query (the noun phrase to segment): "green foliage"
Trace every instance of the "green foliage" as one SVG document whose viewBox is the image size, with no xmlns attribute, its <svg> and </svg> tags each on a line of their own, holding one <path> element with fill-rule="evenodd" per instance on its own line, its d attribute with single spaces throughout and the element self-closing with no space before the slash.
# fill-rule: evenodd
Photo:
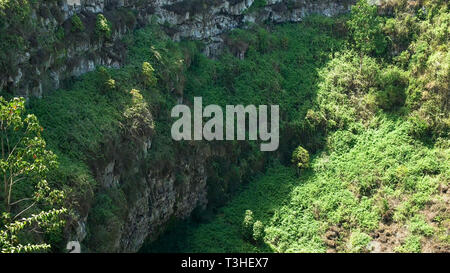
<svg viewBox="0 0 450 273">
<path fill-rule="evenodd" d="M 386 110 L 390 110 L 396 107 L 403 106 L 405 102 L 406 97 L 405 90 L 408 85 L 408 74 L 395 66 L 391 66 L 383 70 L 381 73 L 379 81 L 380 81 L 381 91 L 377 92 L 377 102 L 380 107 Z"/>
<path fill-rule="evenodd" d="M 367 251 L 368 245 L 372 238 L 368 235 L 364 233 L 359 230 L 354 230 L 356 231 L 352 231 L 349 241 L 349 245 L 348 248 L 350 252 L 355 252 L 355 253 Z"/>
<path fill-rule="evenodd" d="M 421 237 L 416 235 L 409 235 L 404 241 L 402 245 L 396 248 L 395 247 L 395 252 L 406 253 L 420 253 L 421 251 Z"/>
<path fill-rule="evenodd" d="M 382 30 L 382 20 L 377 14 L 377 8 L 375 5 L 369 4 L 367 0 L 359 0 L 356 5 L 352 6 L 351 13 L 351 17 L 348 23 L 355 48 L 365 54 L 375 54 L 380 55 L 384 53 L 386 44 Z"/>
<path fill-rule="evenodd" d="M 407 227 L 412 234 L 397 251 L 421 251 L 420 236 L 435 236 L 427 221 L 417 215 L 439 195 L 439 184 L 447 180 L 449 165 L 440 163 L 448 161 L 448 147 L 424 144 L 422 140 L 429 139 L 433 131 L 445 132 L 445 111 L 441 103 L 446 90 L 445 62 L 437 62 L 438 56 L 445 61 L 447 49 L 443 46 L 445 26 L 442 13 L 435 12 L 425 28 L 417 18 L 401 12 L 396 13 L 394 19 L 385 21 L 377 12 L 376 7 L 362 1 L 354 7 L 349 23 L 353 50 L 346 48 L 329 36 L 318 39 L 317 29 L 335 29 L 335 23 L 318 18 L 305 20 L 300 30 L 291 25 L 265 30 L 256 27 L 233 32 L 228 39 L 231 53 L 223 55 L 218 61 L 206 60 L 200 57 L 189 67 L 185 94 L 190 98 L 195 95 L 201 95 L 206 103 L 278 103 L 283 110 L 281 124 L 282 132 L 294 136 L 292 143 L 311 145 L 315 138 L 323 138 L 320 154 L 306 146 L 312 153 L 310 167 L 297 178 L 291 169 L 276 165 L 263 176 L 252 182 L 217 214 L 211 221 L 204 223 L 185 222 L 153 244 L 145 247 L 143 251 L 230 252 L 325 252 L 327 248 L 323 239 L 327 230 L 336 226 L 344 230 L 336 244 L 338 251 L 369 252 L 368 243 L 373 240 L 369 234 L 378 229 L 380 222 L 393 222 Z M 237 226 L 242 227 L 242 213 L 248 209 L 263 223 L 265 233 L 262 244 L 254 245 Z M 434 44 L 439 52 L 427 65 L 429 43 Z M 294 147 L 287 149 L 280 147 L 280 153 L 289 156 Z M 240 50 L 245 50 L 245 58 L 241 60 L 235 57 Z M 415 43 L 423 34 L 427 42 Z M 432 92 L 424 93 L 425 81 Z M 313 39 L 306 45 L 301 36 Z M 395 58 L 395 50 L 404 50 Z M 390 38 L 388 48 L 384 35 Z M 318 73 L 307 74 L 312 69 Z M 309 27 L 305 34 L 302 29 Z M 420 75 L 428 79 L 414 77 Z"/>
<path fill-rule="evenodd" d="M 409 229 L 412 234 L 428 236 L 432 236 L 434 234 L 434 230 L 432 226 L 429 225 L 426 221 L 423 216 L 418 214 L 413 217 L 410 221 L 409 225 Z"/>
<path fill-rule="evenodd" d="M 149 107 L 147 103 L 144 99 L 139 90 L 133 89 L 129 92 L 132 96 L 132 102 L 128 108 L 124 112 L 125 122 L 123 126 L 122 126 L 124 130 L 128 131 L 128 135 L 138 139 L 142 137 L 148 136 L 154 128 L 154 123 L 152 115 L 149 110 Z"/>
<path fill-rule="evenodd" d="M 47 211 L 42 211 L 37 214 L 34 214 L 27 218 L 23 218 L 12 222 L 8 215 L 3 215 L 3 221 L 8 222 L 0 231 L 0 253 L 13 253 L 36 252 L 41 252 L 49 249 L 51 245 L 44 243 L 27 243 L 23 244 L 18 242 L 18 233 L 23 231 L 27 228 L 33 228 L 34 224 L 41 228 L 54 229 L 64 225 L 64 221 L 59 220 L 61 215 L 67 212 L 65 208 L 60 209 L 54 209 Z"/>
<path fill-rule="evenodd" d="M 77 14 L 75 14 L 71 17 L 71 21 L 72 25 L 71 31 L 75 33 L 84 31 L 85 27 L 83 23 Z"/>
<path fill-rule="evenodd" d="M 144 84 L 150 87 L 154 87 L 156 85 L 157 81 L 157 80 L 154 74 L 155 69 L 153 68 L 151 64 L 147 62 L 143 62 L 142 65 L 142 74 L 144 82 Z"/>
<path fill-rule="evenodd" d="M 418 125 L 417 129 L 413 126 L 411 133 L 417 137 L 424 139 L 431 137 L 436 138 L 440 136 L 448 136 L 450 126 L 450 122 L 447 99 L 449 97 L 450 71 L 450 52 L 448 47 L 449 41 L 449 22 L 450 14 L 448 11 L 448 3 L 442 1 L 441 3 L 432 1 L 425 7 L 431 10 L 426 19 L 418 23 L 418 30 L 417 37 L 409 46 L 407 51 L 408 59 L 408 67 L 410 78 L 410 83 L 406 90 L 406 105 L 414 111 L 411 115 L 411 123 Z"/>
<path fill-rule="evenodd" d="M 192 149 L 172 142 L 169 134 L 171 121 L 167 112 L 180 96 L 190 102 L 194 96 L 202 96 L 205 104 L 231 104 L 280 105 L 280 126 L 282 142 L 278 154 L 282 163 L 288 165 L 291 160 L 300 168 L 310 167 L 297 176 L 294 169 L 275 163 L 263 176 L 268 159 L 276 162 L 275 156 L 258 153 L 256 143 L 234 143 L 222 146 L 228 158 L 214 158 L 208 169 L 208 217 L 182 223 L 145 250 L 152 251 L 219 252 L 325 252 L 324 233 L 336 226 L 344 230 L 337 244 L 337 250 L 355 252 L 367 251 L 366 246 L 381 221 L 392 221 L 400 226 L 407 226 L 411 234 L 397 251 L 413 252 L 422 250 L 420 240 L 434 238 L 436 232 L 420 214 L 427 205 L 435 201 L 441 184 L 448 180 L 448 103 L 449 64 L 448 37 L 448 13 L 446 2 L 428 4 L 422 13 L 397 5 L 391 19 L 378 16 L 376 7 L 360 1 L 352 10 L 349 20 L 312 16 L 301 23 L 261 27 L 256 25 L 229 33 L 226 44 L 228 48 L 218 60 L 210 60 L 200 54 L 201 45 L 194 42 L 175 43 L 155 27 L 144 28 L 125 38 L 128 49 L 128 64 L 117 70 L 100 68 L 76 81 L 66 90 L 60 90 L 41 100 L 30 99 L 30 111 L 38 116 L 46 131 L 42 133 L 51 149 L 60 157 L 61 169 L 49 174 L 49 187 L 60 181 L 78 210 L 89 213 L 87 246 L 93 251 L 107 251 L 112 249 L 125 221 L 128 204 L 138 197 L 142 187 L 138 179 L 132 176 L 109 190 L 96 187 L 91 166 L 109 157 L 109 144 L 131 140 L 129 147 L 155 132 L 154 144 L 143 165 L 157 169 L 162 166 L 176 173 L 178 186 L 184 183 L 176 164 L 177 155 Z M 1 51 L 26 49 L 27 39 L 5 28 L 11 21 L 2 17 L 0 23 Z M 111 39 L 111 23 L 100 13 L 97 17 L 95 33 L 100 39 Z M 25 23 L 27 6 L 10 6 L 18 11 L 13 24 Z M 2 69 L 15 70 L 6 54 L 1 54 Z M 183 0 L 176 8 L 183 10 L 196 6 Z M 254 1 L 252 9 L 264 7 L 267 1 Z M 125 24 L 134 25 L 135 21 L 129 13 Z M 208 6 L 204 0 L 198 2 L 203 12 Z M 28 189 L 20 189 L 21 196 L 33 192 Z M 346 37 L 346 26 L 350 27 L 350 37 Z M 250 180 L 249 184 L 241 188 L 241 182 Z M 122 156 L 129 156 L 125 147 Z M 47 188 L 44 182 L 39 187 Z"/>
<path fill-rule="evenodd" d="M 125 137 L 128 145 L 123 145 L 119 155 L 126 164 L 134 164 L 136 146 L 153 134 L 153 130 L 158 130 L 158 138 L 154 139 L 155 147 L 149 151 L 148 158 L 166 167 L 174 163 L 175 150 L 170 138 L 170 120 L 166 114 L 166 109 L 171 109 L 174 101 L 165 91 L 153 87 L 151 93 L 139 77 L 143 60 L 151 60 L 155 67 L 155 74 L 163 70 L 170 74 L 170 81 L 175 73 L 171 69 L 179 69 L 178 63 L 176 67 L 171 65 L 178 61 L 181 55 L 179 46 L 172 48 L 173 52 L 165 50 L 171 42 L 162 38 L 161 31 L 149 28 L 136 32 L 137 42 L 130 41 L 129 64 L 120 69 L 108 69 L 100 66 L 96 71 L 88 73 L 75 81 L 64 90 L 59 90 L 42 99 L 30 98 L 28 109 L 39 118 L 45 130 L 42 134 L 52 151 L 58 154 L 60 169 L 50 172 L 48 178 L 50 184 L 58 183 L 66 190 L 68 197 L 67 204 L 83 217 L 89 214 L 88 221 L 88 236 L 85 243 L 90 251 L 112 251 L 114 241 L 119 234 L 125 219 L 126 208 L 133 197 L 140 193 L 139 179 L 130 178 L 125 182 L 123 188 L 114 188 L 110 191 L 103 190 L 95 181 L 92 164 L 101 164 L 108 157 L 113 143 L 122 143 Z M 149 43 L 162 50 L 157 59 L 149 48 Z M 152 117 L 154 112 L 161 118 L 157 120 Z M 148 164 L 156 169 L 157 164 Z"/>
<path fill-rule="evenodd" d="M 59 27 L 56 32 L 55 35 L 57 39 L 61 41 L 63 40 L 65 36 L 64 29 L 60 27 Z"/>
<path fill-rule="evenodd" d="M 245 212 L 244 219 L 242 223 L 242 233 L 245 239 L 249 240 L 252 238 L 253 232 L 253 227 L 255 222 L 253 216 L 253 212 L 250 210 L 246 210 Z"/>
<path fill-rule="evenodd" d="M 19 54 L 23 53 L 27 44 L 26 40 L 20 32 L 20 29 L 31 25 L 30 19 L 31 7 L 28 0 L 1 0 L 0 3 L 0 68 L 2 73 L 9 72 L 7 73 L 13 72 L 16 68 L 14 65 L 16 61 L 14 58 Z"/>
<path fill-rule="evenodd" d="M 309 154 L 307 150 L 300 146 L 298 146 L 294 151 L 292 155 L 292 163 L 295 164 L 296 167 L 300 169 L 305 169 L 309 167 L 309 158 L 310 160 Z"/>
<path fill-rule="evenodd" d="M 342 141 L 336 146 L 348 148 L 319 154 L 312 158 L 311 168 L 298 178 L 292 168 L 276 165 L 268 170 L 267 174 L 250 183 L 246 189 L 235 196 L 210 222 L 198 224 L 186 223 L 176 229 L 183 230 L 182 235 L 177 236 L 173 233 L 168 233 L 153 245 L 147 247 L 144 251 L 221 252 L 325 252 L 327 248 L 323 240 L 324 233 L 331 227 L 338 226 L 345 230 L 353 230 L 350 236 L 338 244 L 339 250 L 353 252 L 368 251 L 367 245 L 372 239 L 368 234 L 377 229 L 381 220 L 388 213 L 402 214 L 404 218 L 390 215 L 392 220 L 399 223 L 410 222 L 409 226 L 416 234 L 426 234 L 421 230 L 429 231 L 416 215 L 437 193 L 438 182 L 445 178 L 450 166 L 439 162 L 445 162 L 448 151 L 428 147 L 408 136 L 407 124 L 401 120 L 393 121 L 391 116 L 382 116 L 373 121 L 374 126 L 352 133 L 354 140 L 349 143 L 338 130 L 335 141 Z M 258 219 L 264 223 L 265 234 L 263 244 L 255 245 L 243 238 L 241 229 L 242 215 L 247 210 L 252 210 L 253 219 Z M 414 246 L 414 240 L 407 240 L 407 247 Z M 399 202 L 399 205 L 391 207 L 392 202 Z"/>
<path fill-rule="evenodd" d="M 268 5 L 266 0 L 254 0 L 252 4 L 248 9 L 244 11 L 244 14 L 250 13 L 258 10 Z"/>
<path fill-rule="evenodd" d="M 97 36 L 97 37 L 101 38 L 110 39 L 112 34 L 111 25 L 109 21 L 107 19 L 103 14 L 98 14 L 96 19 L 95 32 Z"/>
<path fill-rule="evenodd" d="M 47 250 L 50 246 L 38 238 L 34 240 L 25 240 L 22 234 L 26 231 L 30 232 L 33 228 L 40 229 L 48 233 L 56 230 L 65 223 L 59 217 L 68 210 L 62 208 L 47 210 L 43 210 L 39 206 L 59 207 L 64 199 L 64 194 L 61 190 L 52 189 L 47 181 L 46 176 L 50 169 L 56 165 L 56 156 L 46 149 L 46 144 L 41 135 L 42 128 L 34 115 L 30 114 L 25 115 L 24 98 L 15 98 L 9 101 L 0 96 L 0 131 L 1 143 L 0 176 L 3 183 L 0 195 L 2 218 L 0 222 L 0 252 L 26 252 Z"/>
<path fill-rule="evenodd" d="M 126 198 L 123 191 L 119 189 L 111 189 L 107 191 L 99 193 L 97 196 L 90 213 L 93 214 L 88 218 L 89 230 L 88 238 L 87 242 L 89 249 L 99 252 L 111 252 L 114 248 L 115 240 L 120 232 L 126 216 L 126 209 L 127 207 Z"/>
<path fill-rule="evenodd" d="M 253 240 L 258 243 L 263 241 L 265 233 L 264 232 L 264 226 L 262 222 L 258 220 L 253 225 Z"/>
</svg>

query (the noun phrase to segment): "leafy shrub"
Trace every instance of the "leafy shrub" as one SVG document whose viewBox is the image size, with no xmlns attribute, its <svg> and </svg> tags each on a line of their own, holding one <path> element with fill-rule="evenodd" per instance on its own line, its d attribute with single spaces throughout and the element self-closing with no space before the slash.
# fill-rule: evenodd
<svg viewBox="0 0 450 273">
<path fill-rule="evenodd" d="M 96 35 L 100 38 L 103 38 L 110 39 L 112 34 L 111 25 L 107 19 L 103 14 L 99 14 L 97 15 L 95 31 Z"/>
<path fill-rule="evenodd" d="M 154 128 L 154 122 L 153 117 L 150 111 L 147 103 L 144 99 L 142 95 L 139 90 L 133 89 L 130 92 L 132 98 L 132 102 L 128 108 L 124 111 L 125 122 L 122 128 L 129 133 L 130 136 L 137 139 L 148 136 L 153 132 Z"/>
<path fill-rule="evenodd" d="M 85 27 L 83 23 L 77 14 L 74 14 L 71 19 L 71 25 L 72 23 L 71 31 L 75 33 L 77 32 L 81 32 L 85 30 Z"/>
<path fill-rule="evenodd" d="M 377 102 L 380 107 L 386 110 L 391 110 L 396 107 L 403 106 L 405 102 L 406 97 L 405 90 L 408 85 L 408 74 L 399 68 L 395 66 L 390 66 L 382 71 L 380 75 L 380 88 L 381 90 L 377 92 Z"/>
<path fill-rule="evenodd" d="M 144 82 L 145 85 L 153 87 L 156 85 L 157 81 L 157 80 L 154 74 L 155 69 L 153 68 L 151 64 L 147 62 L 143 62 L 142 65 L 142 75 Z"/>
<path fill-rule="evenodd" d="M 350 252 L 362 252 L 367 251 L 367 248 L 369 243 L 372 239 L 369 235 L 359 230 L 356 230 L 351 233 L 348 248 Z"/>
<path fill-rule="evenodd" d="M 434 234 L 434 230 L 433 227 L 428 224 L 423 216 L 418 214 L 413 217 L 410 221 L 409 225 L 409 229 L 412 234 L 419 235 L 430 236 Z"/>
<path fill-rule="evenodd" d="M 56 31 L 55 33 L 55 37 L 59 40 L 61 41 L 63 40 L 65 36 L 64 29 L 61 27 L 59 27 Z"/>
<path fill-rule="evenodd" d="M 243 237 L 247 240 L 251 240 L 253 235 L 253 227 L 255 222 L 253 216 L 253 212 L 250 210 L 246 210 L 242 224 L 242 231 Z"/>
<path fill-rule="evenodd" d="M 114 79 L 112 79 L 111 75 L 105 67 L 101 66 L 102 67 L 97 68 L 97 70 L 99 86 L 103 93 L 108 93 L 106 92 L 112 91 L 116 89 L 116 83 Z"/>
<path fill-rule="evenodd" d="M 36 116 L 25 112 L 25 98 L 15 98 L 9 101 L 0 96 L 0 136 L 1 140 L 0 175 L 4 185 L 0 191 L 0 252 L 6 253 L 46 251 L 50 249 L 50 245 L 41 238 L 33 238 L 33 232 L 46 235 L 53 238 L 60 237 L 61 228 L 65 223 L 61 216 L 66 213 L 67 209 L 61 207 L 65 197 L 64 191 L 53 189 L 47 180 L 47 174 L 57 165 L 56 155 L 49 151 L 41 133 L 43 129 L 40 125 Z"/>
<path fill-rule="evenodd" d="M 264 226 L 261 221 L 260 222 L 259 220 L 255 222 L 253 226 L 253 240 L 256 242 L 262 242 L 264 238 Z"/>
<path fill-rule="evenodd" d="M 163 134 L 168 124 L 164 113 L 175 100 L 157 88 L 141 93 L 133 88 L 142 84 L 145 62 L 149 61 L 157 68 L 162 90 L 176 90 L 188 100 L 197 95 L 203 96 L 206 103 L 279 104 L 282 111 L 281 128 L 286 137 L 285 146 L 280 152 L 284 162 L 288 162 L 295 144 L 302 143 L 307 154 L 321 149 L 322 153 L 314 156 L 311 164 L 313 171 L 303 173 L 299 179 L 293 169 L 280 166 L 268 170 L 266 175 L 257 178 L 257 183 L 251 183 L 210 222 L 186 227 L 183 238 L 176 242 L 186 250 L 203 251 L 326 251 L 322 233 L 332 225 L 353 231 L 349 245 L 351 250 L 363 251 L 370 232 L 377 228 L 383 213 L 395 210 L 394 221 L 408 224 L 414 236 L 428 234 L 429 230 L 418 220 L 411 220 L 434 196 L 439 181 L 445 181 L 446 168 L 444 151 L 436 145 L 425 146 L 407 135 L 408 126 L 397 112 L 383 112 L 403 105 L 402 93 L 406 89 L 406 106 L 401 114 L 424 125 L 416 132 L 427 140 L 431 133 L 445 134 L 448 90 L 448 15 L 441 16 L 438 9 L 427 9 L 417 30 L 403 29 L 409 20 L 397 29 L 394 20 L 381 27 L 383 19 L 375 13 L 374 6 L 356 9 L 350 27 L 353 41 L 344 41 L 343 36 L 336 38 L 334 19 L 309 20 L 297 25 L 274 26 L 272 31 L 259 27 L 237 30 L 231 44 L 247 50 L 243 61 L 228 53 L 215 61 L 205 58 L 194 43 L 189 43 L 190 49 L 184 49 L 185 44 L 174 43 L 165 36 L 146 29 L 136 31 L 135 36 L 126 40 L 135 43 L 129 47 L 130 65 L 116 71 L 112 70 L 89 74 L 74 83 L 73 92 L 57 92 L 32 106 L 51 130 L 47 136 L 53 146 L 78 166 L 83 165 L 83 177 L 94 178 L 84 163 L 102 152 L 104 138 L 123 137 L 121 130 L 133 130 L 131 135 L 140 138 L 151 123 L 150 107 L 159 113 L 155 122 L 159 135 L 154 146 L 157 152 L 149 154 L 145 168 L 156 168 L 156 163 L 172 169 L 175 161 L 169 156 L 180 150 Z M 208 179 L 208 188 L 223 205 L 243 176 L 252 178 L 265 169 L 265 158 L 247 146 L 226 146 L 241 158 L 229 157 Z M 100 197 L 90 214 L 90 230 L 93 249 L 106 241 L 112 244 L 123 223 L 122 213 L 107 213 L 115 206 L 126 207 L 123 198 Z M 399 68 L 391 67 L 391 56 L 383 53 L 383 40 L 379 30 L 386 32 L 394 41 L 393 47 L 408 48 L 394 62 Z M 263 218 L 266 244 L 255 245 L 255 228 L 260 230 L 251 213 L 242 220 L 242 212 L 248 208 Z M 120 88 L 131 92 L 110 92 L 105 96 L 97 91 L 116 88 Z M 138 192 L 139 188 L 126 181 L 128 192 Z M 354 50 L 346 50 L 345 42 L 355 42 Z M 414 240 L 406 240 L 407 249 L 414 249 Z M 0 39 L 6 48 L 10 47 L 9 39 Z M 77 174 L 64 179 L 69 185 Z M 109 31 L 96 31 L 100 37 Z M 68 174 L 73 165 L 67 164 Z M 132 198 L 137 194 L 131 193 L 126 198 Z M 178 7 L 191 2 L 183 1 Z M 106 18 L 101 22 L 109 26 Z"/>
<path fill-rule="evenodd" d="M 381 26 L 381 18 L 377 14 L 377 6 L 375 5 L 369 4 L 367 0 L 359 0 L 357 4 L 353 6 L 351 10 L 351 17 L 348 24 L 354 43 L 356 49 L 365 54 L 373 54 L 380 55 L 385 52 L 386 42 Z"/>
<path fill-rule="evenodd" d="M 88 241 L 88 246 L 91 250 L 101 252 L 110 252 L 114 249 L 114 245 L 119 237 L 122 224 L 126 215 L 126 208 L 127 208 L 125 195 L 122 190 L 113 188 L 106 192 L 98 193 L 96 197 L 88 219 L 89 228 Z"/>
<path fill-rule="evenodd" d="M 44 5 L 43 5 L 39 7 L 39 15 L 42 17 L 46 18 L 50 18 L 51 14 L 50 10 L 49 10 L 48 6 Z"/>
<path fill-rule="evenodd" d="M 395 248 L 394 250 L 395 252 L 406 253 L 420 253 L 421 251 L 422 246 L 421 245 L 421 237 L 416 235 L 411 235 L 407 237 L 401 246 Z"/>
<path fill-rule="evenodd" d="M 309 167 L 309 160 L 310 160 L 308 151 L 301 146 L 298 146 L 294 151 L 292 155 L 292 163 L 294 163 L 297 168 L 301 169 L 305 169 Z"/>
<path fill-rule="evenodd" d="M 419 139 L 425 139 L 425 137 L 429 136 L 431 132 L 431 130 L 427 122 L 422 117 L 417 114 L 419 113 L 414 113 L 408 117 L 408 120 L 410 125 L 408 130 L 410 135 L 415 137 Z"/>
</svg>

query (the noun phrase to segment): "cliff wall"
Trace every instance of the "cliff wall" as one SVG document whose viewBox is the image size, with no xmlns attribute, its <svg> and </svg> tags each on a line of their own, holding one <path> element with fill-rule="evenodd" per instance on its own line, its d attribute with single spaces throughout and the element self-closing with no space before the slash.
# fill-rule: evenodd
<svg viewBox="0 0 450 273">
<path fill-rule="evenodd" d="M 204 53 L 210 56 L 216 56 L 223 46 L 222 34 L 234 28 L 241 27 L 248 23 L 270 21 L 278 23 L 285 22 L 296 22 L 310 14 L 315 13 L 331 16 L 348 11 L 351 0 L 211 0 L 76 0 L 49 0 L 32 2 L 28 0 L 14 0 L 0 9 L 0 34 L 1 38 L 0 75 L 0 89 L 15 95 L 40 97 L 46 92 L 58 89 L 62 85 L 63 81 L 94 70 L 96 66 L 118 67 L 125 61 L 126 49 L 121 41 L 124 35 L 136 28 L 154 22 L 160 23 L 174 40 L 189 39 L 203 40 L 207 46 Z M 103 22 L 109 30 L 104 30 Z"/>
</svg>

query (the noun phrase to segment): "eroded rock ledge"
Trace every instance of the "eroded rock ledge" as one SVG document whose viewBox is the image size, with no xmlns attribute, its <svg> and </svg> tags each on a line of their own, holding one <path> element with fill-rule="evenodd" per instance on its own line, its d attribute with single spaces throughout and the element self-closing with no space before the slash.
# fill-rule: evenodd
<svg viewBox="0 0 450 273">
<path fill-rule="evenodd" d="M 223 41 L 220 35 L 234 28 L 240 27 L 248 23 L 268 21 L 277 22 L 296 22 L 310 14 L 315 13 L 331 16 L 348 11 L 349 6 L 354 0 L 270 0 L 264 1 L 250 0 L 75 0 L 49 0 L 31 4 L 32 32 L 23 32 L 24 47 L 19 49 L 15 48 L 1 67 L 0 80 L 0 88 L 15 95 L 42 97 L 44 93 L 59 88 L 65 79 L 76 77 L 93 70 L 99 65 L 118 68 L 125 60 L 125 49 L 121 41 L 122 36 L 137 27 L 146 26 L 152 19 L 164 26 L 165 30 L 174 40 L 189 39 L 203 40 L 207 45 L 204 53 L 212 57 L 222 49 Z M 103 13 L 111 24 L 112 36 L 107 39 L 96 36 L 96 16 Z M 86 28 L 81 31 L 74 31 L 74 24 L 72 19 L 74 15 L 78 16 Z"/>
</svg>

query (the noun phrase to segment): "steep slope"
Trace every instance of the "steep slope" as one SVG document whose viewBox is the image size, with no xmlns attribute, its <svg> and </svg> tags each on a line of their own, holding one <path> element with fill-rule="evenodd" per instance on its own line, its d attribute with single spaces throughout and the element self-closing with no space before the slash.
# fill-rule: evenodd
<svg viewBox="0 0 450 273">
<path fill-rule="evenodd" d="M 188 222 L 174 228 L 156 242 L 143 248 L 144 252 L 333 252 L 446 252 L 450 251 L 448 239 L 449 200 L 448 185 L 450 167 L 448 142 L 437 143 L 430 148 L 408 136 L 408 124 L 397 117 L 381 114 L 375 118 L 368 129 L 341 130 L 329 136 L 330 147 L 312 160 L 312 168 L 298 177 L 293 169 L 278 165 L 268 170 L 267 174 L 253 181 L 214 217 L 212 221 L 205 223 Z M 245 239 L 240 229 L 246 209 L 253 211 L 254 219 L 264 223 L 265 235 L 263 242 L 256 243 Z"/>
</svg>

